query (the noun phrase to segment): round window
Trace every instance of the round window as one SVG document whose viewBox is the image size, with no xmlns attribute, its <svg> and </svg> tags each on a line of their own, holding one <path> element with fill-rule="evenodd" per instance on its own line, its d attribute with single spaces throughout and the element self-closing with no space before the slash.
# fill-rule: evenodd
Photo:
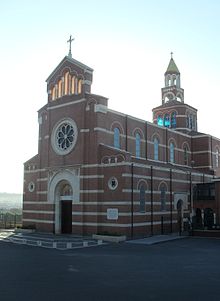
<svg viewBox="0 0 220 301">
<path fill-rule="evenodd" d="M 115 190 L 116 189 L 118 185 L 118 181 L 117 178 L 113 177 L 111 177 L 108 182 L 108 185 L 111 190 Z"/>
<path fill-rule="evenodd" d="M 62 155 L 68 154 L 74 147 L 76 143 L 78 131 L 77 132 L 77 127 L 75 123 L 72 119 L 65 119 L 57 124 L 54 128 L 52 134 L 51 142 L 54 150 L 57 154 Z"/>
<path fill-rule="evenodd" d="M 32 182 L 31 181 L 28 185 L 28 190 L 31 192 L 33 192 L 35 188 L 35 184 Z"/>
</svg>

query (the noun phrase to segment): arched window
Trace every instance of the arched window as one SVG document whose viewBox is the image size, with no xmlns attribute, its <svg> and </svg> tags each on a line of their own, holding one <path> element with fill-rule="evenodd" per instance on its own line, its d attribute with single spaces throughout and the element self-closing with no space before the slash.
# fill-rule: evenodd
<svg viewBox="0 0 220 301">
<path fill-rule="evenodd" d="M 82 79 L 79 79 L 78 82 L 78 94 L 81 94 L 82 92 Z"/>
<path fill-rule="evenodd" d="M 173 112 L 171 115 L 171 128 L 176 128 L 176 112 Z"/>
<path fill-rule="evenodd" d="M 186 122 L 186 127 L 189 128 L 189 115 L 187 115 Z"/>
<path fill-rule="evenodd" d="M 52 89 L 52 100 L 55 100 L 56 98 L 56 89 L 55 85 Z"/>
<path fill-rule="evenodd" d="M 192 115 L 192 128 L 193 130 L 197 130 L 196 123 L 196 115 Z"/>
<path fill-rule="evenodd" d="M 64 95 L 68 95 L 69 93 L 68 94 L 69 90 L 69 72 L 66 72 L 64 76 Z"/>
<path fill-rule="evenodd" d="M 61 196 L 68 196 L 72 195 L 72 189 L 70 185 L 68 184 L 66 184 L 62 187 L 61 192 Z"/>
<path fill-rule="evenodd" d="M 62 80 L 59 80 L 58 85 L 58 97 L 61 97 L 62 95 Z"/>
<path fill-rule="evenodd" d="M 154 160 L 159 160 L 159 140 L 156 138 L 154 138 Z"/>
<path fill-rule="evenodd" d="M 217 169 L 219 166 L 219 150 L 216 150 L 215 157 L 215 163 Z"/>
<path fill-rule="evenodd" d="M 120 132 L 118 128 L 116 128 L 118 127 L 114 128 L 114 147 L 119 148 L 120 148 Z"/>
<path fill-rule="evenodd" d="M 189 119 L 189 128 L 192 129 L 193 129 L 193 116 L 194 115 L 190 114 Z"/>
<path fill-rule="evenodd" d="M 174 148 L 175 150 L 174 145 L 171 141 L 170 146 L 170 162 L 173 163 L 174 163 Z"/>
<path fill-rule="evenodd" d="M 136 133 L 135 141 L 136 143 L 136 157 L 138 157 L 139 158 L 141 154 L 141 138 L 139 133 Z"/>
<path fill-rule="evenodd" d="M 186 146 L 184 146 L 184 165 L 188 165 L 188 150 Z"/>
<path fill-rule="evenodd" d="M 169 114 L 165 114 L 164 119 L 164 126 L 166 127 L 170 127 L 170 118 Z"/>
<path fill-rule="evenodd" d="M 166 210 L 166 187 L 163 183 L 160 188 L 160 192 L 161 206 L 161 210 L 164 211 Z"/>
<path fill-rule="evenodd" d="M 160 114 L 157 118 L 157 125 L 162 126 L 163 126 L 163 118 Z"/>
<path fill-rule="evenodd" d="M 76 78 L 77 77 L 73 76 L 71 82 L 71 94 L 75 94 L 75 89 L 76 91 L 75 87 L 76 83 L 75 84 L 76 80 Z"/>
<path fill-rule="evenodd" d="M 139 208 L 140 212 L 145 212 L 145 189 L 143 184 L 140 188 L 140 210 Z"/>
<path fill-rule="evenodd" d="M 55 87 L 55 98 L 58 98 L 58 84 L 56 84 Z"/>
</svg>

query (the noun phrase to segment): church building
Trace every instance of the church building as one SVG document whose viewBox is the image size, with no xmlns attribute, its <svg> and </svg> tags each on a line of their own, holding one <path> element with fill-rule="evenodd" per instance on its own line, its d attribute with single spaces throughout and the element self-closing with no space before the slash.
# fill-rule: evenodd
<svg viewBox="0 0 220 301">
<path fill-rule="evenodd" d="M 220 212 L 219 199 L 220 193 L 218 177 L 220 170 L 219 166 L 220 140 L 208 134 L 198 132 L 197 119 L 197 109 L 185 103 L 180 74 L 172 55 L 164 76 L 165 82 L 162 90 L 161 105 L 153 109 L 153 123 L 108 108 L 108 98 L 91 93 L 93 69 L 73 58 L 71 52 L 71 37 L 70 39 L 70 50 L 46 80 L 48 97 L 47 103 L 38 112 L 39 129 L 38 146 L 38 153 L 24 164 L 23 219 L 23 227 L 34 228 L 38 231 L 52 232 L 57 234 L 68 233 L 81 235 L 100 234 L 122 234 L 128 237 L 147 236 L 156 234 L 177 232 L 184 229 L 187 220 L 191 218 L 197 226 L 212 226 L 219 223 Z"/>
</svg>

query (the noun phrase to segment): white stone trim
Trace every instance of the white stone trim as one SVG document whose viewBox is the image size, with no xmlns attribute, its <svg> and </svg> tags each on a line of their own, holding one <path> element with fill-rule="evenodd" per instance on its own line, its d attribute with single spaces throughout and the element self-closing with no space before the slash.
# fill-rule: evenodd
<svg viewBox="0 0 220 301">
<path fill-rule="evenodd" d="M 34 219 L 22 219 L 22 221 L 29 222 L 43 223 L 50 224 L 54 224 L 54 221 L 48 220 Z"/>
<path fill-rule="evenodd" d="M 92 83 L 92 81 L 88 80 L 84 80 L 83 82 L 84 84 L 91 85 Z"/>
<path fill-rule="evenodd" d="M 81 133 L 85 133 L 90 132 L 90 129 L 80 129 L 80 131 Z"/>
<path fill-rule="evenodd" d="M 206 168 L 212 169 L 212 166 L 210 165 L 208 166 L 196 166 L 192 167 L 195 169 Z"/>
<path fill-rule="evenodd" d="M 48 178 L 39 178 L 38 177 L 37 182 L 43 182 L 48 180 Z"/>
<path fill-rule="evenodd" d="M 108 111 L 108 107 L 104 105 L 100 104 L 95 104 L 94 108 L 94 112 L 97 113 L 98 112 L 106 114 Z"/>
<path fill-rule="evenodd" d="M 72 105 L 73 105 L 84 102 L 87 100 L 83 98 L 83 99 L 73 101 L 66 103 L 61 104 L 48 107 L 47 106 L 47 110 L 51 110 L 67 106 Z"/>
<path fill-rule="evenodd" d="M 115 133 L 113 131 L 105 129 L 106 128 L 96 127 L 95 126 L 94 131 L 98 131 L 106 133 L 113 135 Z M 121 134 L 120 135 L 121 137 Z"/>
<path fill-rule="evenodd" d="M 131 227 L 131 223 L 122 224 L 120 223 L 105 223 L 87 222 L 84 223 L 80 222 L 72 222 L 72 225 L 79 226 L 83 226 L 83 225 L 88 226 L 92 226 L 96 227 L 98 226 L 115 227 L 124 227 L 129 228 Z M 151 221 L 147 222 L 133 223 L 133 227 L 148 226 L 150 226 L 151 225 Z M 153 221 L 153 225 L 161 225 L 161 221 Z M 164 224 L 169 224 L 171 223 L 170 219 L 169 221 L 164 221 Z M 177 220 L 172 220 L 172 224 L 176 224 L 177 222 Z"/>
<path fill-rule="evenodd" d="M 80 190 L 80 193 L 87 193 L 91 194 L 96 193 L 104 193 L 104 190 Z"/>
<path fill-rule="evenodd" d="M 36 169 L 32 170 L 24 170 L 25 175 L 26 174 L 31 173 L 43 172 L 47 170 L 45 169 Z"/>
<path fill-rule="evenodd" d="M 134 178 L 143 179 L 151 180 L 151 176 L 145 176 L 134 174 L 133 175 Z M 172 178 L 172 182 L 187 183 L 191 182 L 190 181 L 177 179 Z M 153 176 L 153 180 L 156 180 L 161 181 L 167 179 L 167 178 L 159 177 L 157 177 Z M 121 177 L 132 177 L 132 174 L 127 173 L 125 173 L 121 175 L 123 176 Z M 170 179 L 168 178 L 168 182 Z"/>
<path fill-rule="evenodd" d="M 215 153 L 208 150 L 203 150 L 205 151 L 196 151 L 192 153 L 195 154 L 205 154 L 210 153 L 211 154 L 215 154 Z"/>
<path fill-rule="evenodd" d="M 29 204 L 33 205 L 31 204 L 36 205 L 34 204 L 39 205 L 43 205 L 43 204 L 47 205 L 49 203 L 46 201 L 23 201 L 24 204 Z"/>
<path fill-rule="evenodd" d="M 104 175 L 82 175 L 81 174 L 80 179 L 93 179 L 100 178 L 104 178 Z"/>
<path fill-rule="evenodd" d="M 27 213 L 40 214 L 54 214 L 55 212 L 56 211 L 52 211 L 40 210 L 23 210 L 23 213 Z"/>
</svg>

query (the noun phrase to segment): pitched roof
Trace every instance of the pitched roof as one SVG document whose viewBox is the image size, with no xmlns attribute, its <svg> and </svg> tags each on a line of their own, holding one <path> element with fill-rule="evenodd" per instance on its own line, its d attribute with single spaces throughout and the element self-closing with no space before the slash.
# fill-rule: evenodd
<svg viewBox="0 0 220 301">
<path fill-rule="evenodd" d="M 93 69 L 82 63 L 76 60 L 71 57 L 67 56 L 66 55 L 63 59 L 53 71 L 46 80 L 47 83 L 53 76 L 57 71 L 58 70 L 62 67 L 63 64 L 67 61 L 83 69 L 89 70 L 89 71 L 93 72 Z"/>
<path fill-rule="evenodd" d="M 166 74 L 170 74 L 168 73 L 174 74 L 172 73 L 180 74 L 180 73 L 173 59 L 174 58 L 171 58 L 169 64 L 165 73 Z"/>
</svg>

